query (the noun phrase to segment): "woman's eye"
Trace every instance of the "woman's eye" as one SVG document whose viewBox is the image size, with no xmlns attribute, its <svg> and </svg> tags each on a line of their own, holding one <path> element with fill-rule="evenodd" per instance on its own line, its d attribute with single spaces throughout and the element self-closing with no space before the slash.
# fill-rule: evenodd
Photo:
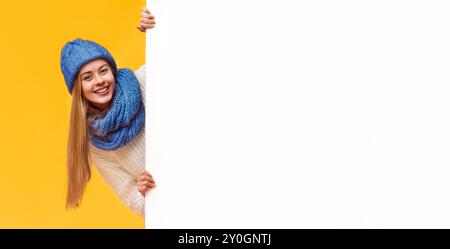
<svg viewBox="0 0 450 249">
<path fill-rule="evenodd" d="M 107 70 L 109 69 L 105 69 L 101 70 L 101 74 L 102 72 L 103 74 L 109 71 Z"/>
<path fill-rule="evenodd" d="M 86 77 L 84 77 L 83 80 L 88 81 L 92 78 L 89 76 Z"/>
</svg>

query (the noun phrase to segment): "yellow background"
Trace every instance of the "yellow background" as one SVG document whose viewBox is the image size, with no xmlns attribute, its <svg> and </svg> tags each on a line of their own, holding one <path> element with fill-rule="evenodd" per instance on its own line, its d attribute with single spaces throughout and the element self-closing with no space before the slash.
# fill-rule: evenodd
<svg viewBox="0 0 450 249">
<path fill-rule="evenodd" d="M 0 228 L 144 228 L 144 219 L 135 214 L 126 207 L 103 180 L 95 168 L 80 208 L 72 211 L 65 211 L 66 171 L 66 155 L 71 97 L 67 90 L 59 65 L 61 49 L 67 41 L 77 38 L 89 39 L 100 43 L 110 51 L 119 67 L 127 67 L 135 71 L 145 61 L 145 34 L 137 30 L 141 8 L 145 5 L 145 0 L 80 0 L 76 1 L 42 0 L 40 1 L 8 1 L 2 2 L 0 21 L 2 35 L 0 41 L 0 112 L 2 116 L 0 124 L 0 167 Z"/>
</svg>

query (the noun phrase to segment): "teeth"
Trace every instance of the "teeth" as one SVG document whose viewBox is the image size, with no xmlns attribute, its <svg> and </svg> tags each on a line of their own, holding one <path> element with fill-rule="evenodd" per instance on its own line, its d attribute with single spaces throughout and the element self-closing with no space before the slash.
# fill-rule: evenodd
<svg viewBox="0 0 450 249">
<path fill-rule="evenodd" d="M 106 88 L 103 88 L 99 90 L 96 91 L 96 93 L 100 93 L 105 92 L 108 88 L 109 87 L 104 87 Z"/>
</svg>

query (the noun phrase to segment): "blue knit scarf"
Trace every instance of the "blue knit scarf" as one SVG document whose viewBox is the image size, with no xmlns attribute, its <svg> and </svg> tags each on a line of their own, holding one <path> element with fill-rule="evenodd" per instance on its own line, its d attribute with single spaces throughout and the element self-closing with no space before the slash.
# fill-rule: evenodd
<svg viewBox="0 0 450 249">
<path fill-rule="evenodd" d="M 103 114 L 93 119 L 89 124 L 91 127 L 91 142 L 97 147 L 104 150 L 111 151 L 126 145 L 137 135 L 144 126 L 145 116 L 144 106 L 141 97 L 141 92 L 138 80 L 132 71 L 128 69 L 119 69 L 116 74 L 115 81 L 116 82 L 115 91 L 109 109 Z"/>
</svg>

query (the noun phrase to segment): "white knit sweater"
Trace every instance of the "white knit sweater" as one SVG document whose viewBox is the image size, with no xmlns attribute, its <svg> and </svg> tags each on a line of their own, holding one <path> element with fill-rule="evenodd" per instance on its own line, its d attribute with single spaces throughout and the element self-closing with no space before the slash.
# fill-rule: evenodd
<svg viewBox="0 0 450 249">
<path fill-rule="evenodd" d="M 145 169 L 145 129 L 143 128 L 137 136 L 130 142 L 127 145 L 111 151 L 101 150 L 90 143 L 90 150 L 92 159 L 94 164 L 104 179 L 110 186 L 126 206 L 127 206 L 132 210 L 142 216 L 144 216 L 145 212 L 144 203 L 145 203 L 144 198 L 137 189 L 137 182 L 136 177 Z M 143 101 L 145 104 L 145 64 L 135 71 L 135 73 L 140 83 Z"/>
</svg>

